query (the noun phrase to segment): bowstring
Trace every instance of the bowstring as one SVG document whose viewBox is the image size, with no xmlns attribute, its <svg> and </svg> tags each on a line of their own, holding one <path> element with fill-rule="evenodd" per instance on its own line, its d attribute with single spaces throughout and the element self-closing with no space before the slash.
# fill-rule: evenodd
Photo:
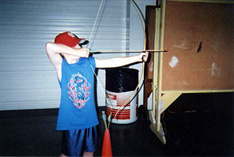
<svg viewBox="0 0 234 157">
<path fill-rule="evenodd" d="M 89 40 L 87 41 L 91 41 L 91 37 L 92 37 L 92 44 L 89 49 L 91 49 L 93 44 L 94 39 L 96 35 L 95 36 L 96 32 L 93 36 L 94 30 L 97 24 L 98 18 L 100 16 L 100 19 L 99 22 L 97 29 L 98 29 L 103 13 L 101 16 L 100 15 L 101 13 L 102 8 L 104 9 L 105 7 L 102 7 L 103 5 L 104 0 L 101 0 L 97 14 L 95 18 L 95 19 L 90 35 L 88 39 Z M 94 74 L 98 81 L 100 81 L 101 84 L 104 88 L 104 85 L 102 81 L 100 80 L 95 71 L 92 65 L 88 59 L 91 68 Z M 90 42 L 87 44 L 87 49 L 88 47 L 90 43 Z M 103 89 L 102 90 L 105 92 Z M 97 30 L 95 31 L 97 32 Z"/>
<path fill-rule="evenodd" d="M 99 28 L 99 25 L 103 15 L 106 4 L 106 2 L 104 7 L 102 7 L 104 2 L 104 0 L 102 0 L 99 6 L 99 8 L 94 22 L 90 35 L 88 39 L 88 41 L 91 41 L 92 38 L 92 43 L 89 49 L 91 49 L 93 45 L 94 39 L 95 39 L 98 28 Z M 102 91 L 103 92 L 106 99 L 105 99 L 111 107 L 112 109 L 112 105 L 110 101 L 106 97 L 106 90 L 104 84 L 101 80 L 99 76 L 96 73 L 94 68 L 91 63 L 89 59 L 88 59 L 90 66 L 97 80 L 101 85 L 100 87 Z M 112 112 L 111 111 L 108 119 L 109 121 L 107 129 L 108 127 L 109 129 L 110 123 L 110 117 L 112 116 Z M 88 49 L 88 47 L 90 43 L 91 42 L 88 42 L 87 47 Z M 99 15 L 100 17 L 101 18 L 98 21 L 98 19 Z M 98 25 L 97 24 L 97 20 L 98 22 L 99 21 Z M 101 14 L 102 14 L 101 17 L 100 14 Z M 96 31 L 93 30 L 95 30 L 95 29 L 96 28 Z M 95 34 L 94 32 L 95 32 L 96 32 Z M 96 26 L 97 25 L 97 28 Z"/>
<path fill-rule="evenodd" d="M 104 0 L 101 0 L 97 14 L 95 18 L 95 19 L 91 32 L 89 37 L 88 40 L 89 41 L 91 41 L 92 38 L 92 43 L 90 47 L 91 50 L 93 43 L 93 42 L 96 36 L 97 30 L 98 30 L 100 22 L 102 18 L 105 6 L 104 5 L 103 9 L 102 8 Z M 98 26 L 96 29 L 96 33 L 94 35 L 94 32 L 96 25 Z M 100 16 L 99 22 L 98 25 L 97 25 L 98 17 Z M 90 43 L 90 42 L 87 44 L 87 49 L 88 47 Z M 100 17 L 101 12 L 102 9 L 103 11 L 101 16 Z"/>
<path fill-rule="evenodd" d="M 127 100 L 127 101 L 122 104 L 119 108 L 115 114 L 113 119 L 117 118 L 118 113 L 124 109 L 134 98 L 135 96 L 139 91 L 143 85 L 143 80 L 142 80 L 144 75 L 145 63 L 144 61 L 142 64 L 142 74 L 141 74 L 139 82 L 137 86 L 130 97 Z M 146 37 L 147 39 L 146 35 L 145 20 L 145 19 L 142 12 L 137 4 L 134 0 L 131 0 L 132 3 L 136 10 L 139 17 L 141 21 L 142 26 L 144 31 L 144 46 L 143 50 L 146 50 Z M 142 84 L 141 86 L 140 88 L 140 84 Z"/>
</svg>

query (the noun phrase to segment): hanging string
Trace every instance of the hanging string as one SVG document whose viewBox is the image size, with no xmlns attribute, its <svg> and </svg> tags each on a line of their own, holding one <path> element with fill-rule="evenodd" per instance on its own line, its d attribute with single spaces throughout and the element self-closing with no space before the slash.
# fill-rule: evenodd
<svg viewBox="0 0 234 157">
<path fill-rule="evenodd" d="M 97 14 L 92 28 L 90 35 L 88 39 L 89 43 L 87 44 L 87 48 L 91 49 L 95 38 L 96 36 L 97 31 L 99 27 L 99 25 L 101 20 L 103 16 L 104 9 L 106 5 L 105 4 L 103 8 L 103 6 L 104 0 L 101 0 Z M 91 43 L 91 45 L 89 48 L 89 44 Z M 100 19 L 98 20 L 98 17 L 100 17 Z M 97 24 L 97 20 L 98 22 L 99 20 L 99 23 Z M 97 25 L 98 26 L 97 27 L 95 26 Z M 96 30 L 94 29 L 96 28 Z"/>
<path fill-rule="evenodd" d="M 104 5 L 104 0 L 102 0 L 99 6 L 99 7 L 95 20 L 93 25 L 92 30 L 88 39 L 89 39 L 89 43 L 87 44 L 87 48 L 91 42 L 91 46 L 89 48 L 91 49 L 96 35 L 97 31 L 98 30 L 101 19 L 103 16 L 104 10 L 106 6 L 106 1 Z M 96 73 L 94 69 L 94 68 L 90 62 L 89 60 L 90 66 L 97 80 L 101 85 L 100 88 L 102 91 L 103 94 L 104 92 L 104 97 L 106 97 L 105 94 L 106 94 L 106 90 L 104 84 L 100 78 Z M 111 105 L 112 107 L 110 100 L 108 99 L 106 99 L 107 103 Z M 109 121 L 110 119 L 110 115 L 112 115 L 112 114 L 111 112 L 108 118 Z M 100 19 L 98 20 L 98 17 L 100 17 Z M 99 21 L 100 22 L 98 24 L 97 21 Z M 92 38 L 92 42 L 90 41 Z M 96 30 L 94 29 L 97 28 Z"/>
<path fill-rule="evenodd" d="M 94 33 L 95 28 L 97 28 L 95 32 L 97 32 L 97 29 L 98 29 L 101 19 L 103 15 L 104 10 L 105 6 L 103 7 L 103 4 L 104 4 L 104 0 L 101 0 L 99 7 L 89 38 L 88 38 L 89 43 L 87 44 L 87 49 L 88 47 L 91 49 L 94 41 L 94 39 L 96 35 L 96 33 Z M 95 71 L 89 60 L 90 65 L 92 70 L 99 83 L 100 82 L 101 83 L 102 87 L 104 87 L 104 85 L 100 78 L 100 80 Z M 98 25 L 97 25 L 98 17 L 100 17 Z M 103 90 L 103 88 L 101 88 L 104 93 L 106 92 Z M 89 44 L 92 43 L 91 46 L 89 47 Z M 101 12 L 102 12 L 102 15 L 101 15 Z M 96 24 L 98 27 L 96 27 Z M 93 40 L 91 41 L 91 39 Z M 103 8 L 103 9 L 102 9 Z M 103 11 L 102 11 L 103 10 Z M 101 16 L 100 16 L 101 15 Z"/>
</svg>

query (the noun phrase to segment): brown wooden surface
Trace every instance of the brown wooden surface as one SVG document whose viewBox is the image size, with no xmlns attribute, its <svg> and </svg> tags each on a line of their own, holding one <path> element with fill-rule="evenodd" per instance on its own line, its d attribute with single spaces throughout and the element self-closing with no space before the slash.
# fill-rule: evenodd
<svg viewBox="0 0 234 157">
<path fill-rule="evenodd" d="M 154 49 L 154 45 L 155 29 L 155 11 L 156 7 L 154 6 L 147 6 L 146 9 L 146 27 L 147 43 L 147 48 L 145 49 L 151 49 L 153 50 Z M 152 67 L 153 61 L 153 57 L 154 53 L 150 53 L 150 57 L 148 62 L 146 63 L 148 71 L 147 71 L 146 75 L 148 78 L 149 79 L 153 79 L 153 65 Z"/>
<path fill-rule="evenodd" d="M 234 4 L 218 4 L 202 3 L 180 2 L 167 2 L 166 7 L 166 11 L 164 45 L 164 49 L 169 49 L 169 53 L 164 53 L 163 62 L 162 91 L 170 90 L 211 90 L 234 89 L 234 37 Z M 178 59 L 178 63 L 174 66 L 169 65 L 173 56 Z"/>
<path fill-rule="evenodd" d="M 155 22 L 155 6 L 147 6 L 146 9 L 146 29 L 147 41 L 147 45 L 146 49 L 154 49 L 154 42 Z M 145 70 L 144 89 L 144 105 L 147 106 L 147 100 L 150 95 L 152 91 L 152 87 L 153 71 L 153 65 L 152 67 L 153 61 L 153 53 L 150 53 L 150 58 L 148 62 L 147 61 Z"/>
</svg>

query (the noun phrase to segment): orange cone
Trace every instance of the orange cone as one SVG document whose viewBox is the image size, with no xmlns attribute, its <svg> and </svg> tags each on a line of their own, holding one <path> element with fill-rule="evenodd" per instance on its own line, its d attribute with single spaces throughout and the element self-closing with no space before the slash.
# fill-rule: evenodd
<svg viewBox="0 0 234 157">
<path fill-rule="evenodd" d="M 103 143 L 102 152 L 102 157 L 112 157 L 112 154 L 111 141 L 109 129 L 106 129 L 104 133 Z"/>
</svg>

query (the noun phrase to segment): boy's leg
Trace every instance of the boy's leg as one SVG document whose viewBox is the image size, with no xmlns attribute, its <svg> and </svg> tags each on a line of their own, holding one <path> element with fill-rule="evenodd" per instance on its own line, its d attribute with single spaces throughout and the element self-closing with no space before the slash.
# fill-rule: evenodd
<svg viewBox="0 0 234 157">
<path fill-rule="evenodd" d="M 62 152 L 60 156 L 62 157 L 69 156 L 76 156 L 76 155 L 80 156 L 84 155 L 85 156 L 94 156 L 94 151 L 96 150 L 98 142 L 98 135 L 96 126 L 90 128 L 78 130 L 69 130 L 63 131 L 62 146 Z M 85 151 L 87 152 L 84 152 Z"/>
<path fill-rule="evenodd" d="M 83 155 L 83 157 L 93 157 L 94 156 L 94 152 L 84 152 Z"/>
<path fill-rule="evenodd" d="M 95 152 L 98 146 L 98 133 L 97 126 L 96 126 L 86 129 L 86 136 L 85 147 L 83 155 L 86 156 L 94 156 L 94 152 Z"/>
<path fill-rule="evenodd" d="M 68 156 L 63 154 L 62 152 L 60 155 L 60 157 L 68 157 Z"/>
<path fill-rule="evenodd" d="M 84 137 L 85 131 L 83 130 L 65 130 L 67 131 L 63 131 L 62 144 L 62 148 L 61 157 L 70 156 L 82 156 L 83 154 L 83 142 L 85 135 Z"/>
</svg>

